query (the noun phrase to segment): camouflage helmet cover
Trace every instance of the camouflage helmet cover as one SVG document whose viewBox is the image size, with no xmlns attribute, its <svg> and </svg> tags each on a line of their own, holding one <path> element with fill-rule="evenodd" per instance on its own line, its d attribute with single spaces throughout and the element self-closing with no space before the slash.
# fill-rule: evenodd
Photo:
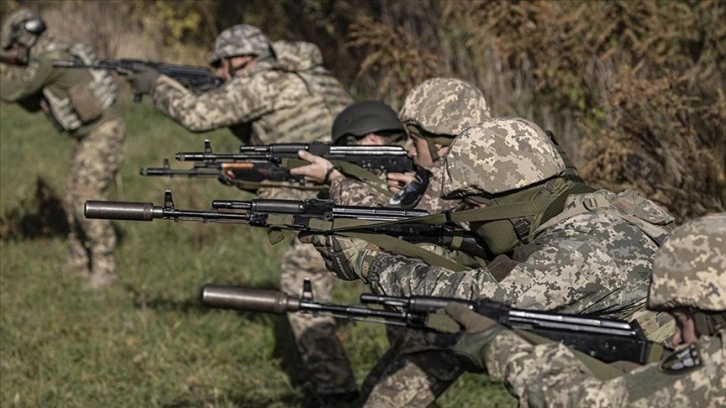
<svg viewBox="0 0 726 408">
<path fill-rule="evenodd" d="M 404 133 L 403 127 L 399 121 L 397 113 L 388 105 L 382 101 L 374 100 L 366 100 L 351 104 L 338 114 L 333 123 L 332 130 L 332 139 L 335 144 L 340 143 L 343 138 L 347 136 L 362 137 L 370 133 L 383 132 L 383 131 Z"/>
<path fill-rule="evenodd" d="M 34 42 L 36 37 L 45 32 L 45 24 L 39 14 L 27 9 L 20 9 L 7 17 L 3 22 L 0 31 L 0 48 L 4 49 L 8 49 L 12 46 L 13 42 L 17 42 L 30 47 Z"/>
<path fill-rule="evenodd" d="M 399 114 L 400 122 L 405 125 L 412 125 L 420 128 L 429 133 L 436 135 L 448 135 L 453 137 L 468 127 L 490 118 L 490 112 L 485 97 L 477 87 L 470 83 L 459 79 L 438 77 L 429 79 L 415 87 L 407 94 Z"/>
<path fill-rule="evenodd" d="M 270 42 L 268 38 L 259 28 L 245 24 L 239 24 L 226 29 L 217 36 L 212 54 L 220 58 L 227 58 L 244 55 L 254 55 L 261 56 L 269 54 L 269 50 Z"/>
<path fill-rule="evenodd" d="M 726 213 L 718 213 L 694 220 L 680 226 L 674 230 L 655 256 L 653 264 L 652 279 L 649 292 L 648 307 L 655 310 L 688 307 L 715 312 L 726 311 Z"/>
<path fill-rule="evenodd" d="M 539 126 L 523 118 L 500 118 L 488 120 L 465 130 L 455 138 L 449 149 L 445 162 L 441 198 L 454 198 L 472 195 L 495 194 L 517 189 L 545 180 L 556 175 L 564 173 L 566 167 L 553 142 Z"/>
</svg>

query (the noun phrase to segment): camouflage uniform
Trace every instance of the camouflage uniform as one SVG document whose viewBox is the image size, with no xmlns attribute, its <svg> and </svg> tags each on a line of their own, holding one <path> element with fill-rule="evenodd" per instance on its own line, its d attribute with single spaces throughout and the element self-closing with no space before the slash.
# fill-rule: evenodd
<svg viewBox="0 0 726 408">
<path fill-rule="evenodd" d="M 709 335 L 702 335 L 696 344 L 686 345 L 661 361 L 641 367 L 613 379 L 603 381 L 596 378 L 568 348 L 560 344 L 532 345 L 511 332 L 506 330 L 496 335 L 484 349 L 483 357 L 490 376 L 506 381 L 509 389 L 519 400 L 520 406 L 605 407 L 726 407 L 726 328 L 722 327 Z M 720 314 L 722 320 L 726 309 L 726 212 L 695 220 L 676 229 L 655 258 L 648 302 L 649 308 L 665 309 L 689 307 L 704 312 Z"/>
<path fill-rule="evenodd" d="M 401 256 L 384 253 L 369 245 L 348 254 L 349 263 L 376 293 L 398 296 L 424 295 L 475 299 L 486 297 L 521 308 L 528 308 L 576 313 L 596 313 L 624 319 L 643 309 L 653 255 L 667 230 L 655 224 L 667 224 L 673 219 L 656 205 L 632 193 L 618 196 L 605 190 L 586 194 L 568 194 L 564 203 L 566 209 L 536 228 L 525 243 L 513 247 L 492 242 L 492 248 L 502 246 L 498 257 L 486 267 L 464 272 L 457 272 Z M 530 194 L 533 198 L 548 194 L 554 197 L 567 193 L 571 185 L 558 177 L 564 174 L 565 166 L 548 137 L 535 125 L 522 119 L 488 120 L 466 130 L 456 139 L 449 149 L 443 174 L 442 196 L 458 198 L 486 193 L 498 195 L 499 202 L 491 202 L 489 206 L 507 207 L 523 199 L 519 194 Z M 641 317 L 657 329 L 669 323 L 670 319 L 648 313 Z M 522 152 L 540 152 L 529 161 L 521 159 Z M 496 137 L 502 138 L 498 145 L 505 151 L 490 148 L 496 143 Z M 472 230 L 478 231 L 483 226 L 471 221 Z M 525 188 L 529 183 L 539 187 L 530 192 Z M 514 199 L 506 200 L 502 193 L 513 194 Z M 512 238 L 516 238 L 512 225 L 508 223 Z M 492 129 L 499 131 L 498 137 L 487 132 Z M 505 228 L 496 231 L 505 237 Z M 545 220 L 539 218 L 534 220 L 535 224 Z M 344 239 L 338 245 L 347 246 Z"/>
<path fill-rule="evenodd" d="M 499 256 L 486 267 L 464 272 L 458 272 L 370 249 L 359 253 L 351 260 L 376 292 L 399 296 L 422 295 L 455 297 L 473 299 L 485 297 L 518 307 L 577 313 L 596 313 L 625 319 L 644 306 L 646 289 L 649 281 L 652 257 L 668 230 L 660 226 L 669 224 L 673 219 L 658 206 L 633 192 L 616 195 L 604 189 L 591 193 L 566 195 L 564 210 L 533 230 L 526 241 L 495 251 Z M 551 191 L 567 194 L 567 184 L 555 180 L 564 172 L 564 166 L 550 141 L 536 125 L 522 119 L 499 119 L 488 121 L 467 130 L 458 137 L 448 154 L 444 175 L 443 197 L 475 196 L 483 191 L 500 196 L 488 207 L 514 205 L 521 197 L 515 197 L 508 202 L 503 196 L 508 190 L 521 189 L 534 180 L 555 179 L 533 194 L 540 195 Z M 542 160 L 520 160 L 521 151 L 530 151 L 540 148 Z M 472 220 L 472 230 L 478 231 L 479 225 Z M 502 244 L 491 242 L 492 250 Z M 501 228 L 497 235 L 505 235 L 506 230 Z M 499 131 L 501 136 L 492 136 L 492 131 Z M 497 143 L 494 137 L 501 137 L 502 143 Z M 491 148 L 497 145 L 506 149 Z M 510 153 L 503 151 L 511 146 Z"/>
<path fill-rule="evenodd" d="M 78 44 L 72 46 L 56 41 L 44 32 L 39 36 L 30 49 L 28 62 L 22 71 L 11 77 L 4 75 L 0 95 L 3 100 L 17 103 L 32 112 L 43 109 L 59 131 L 66 132 L 76 140 L 64 201 L 64 205 L 70 230 L 68 237 L 69 251 L 65 267 L 68 272 L 88 278 L 89 287 L 98 287 L 117 280 L 115 260 L 113 254 L 116 244 L 116 235 L 109 220 L 87 220 L 83 213 L 84 201 L 106 199 L 108 185 L 113 180 L 122 159 L 122 145 L 125 135 L 125 126 L 113 104 L 117 95 L 116 88 L 108 74 L 103 72 L 57 68 L 52 67 L 52 60 L 80 58 L 88 63 L 96 57 L 88 47 Z M 24 9 L 9 17 L 6 26 L 19 16 L 21 20 L 33 14 Z"/>
<path fill-rule="evenodd" d="M 377 363 L 363 383 L 362 392 L 367 407 L 427 407 L 452 384 L 462 372 L 460 364 L 450 351 L 435 345 L 434 337 L 418 331 L 388 326 L 387 330 L 390 347 Z M 435 137 L 437 143 L 448 145 L 456 134 L 467 127 L 489 118 L 490 113 L 485 99 L 480 90 L 465 81 L 449 78 L 433 78 L 422 83 L 410 91 L 398 116 L 402 123 L 423 130 L 430 137 Z M 331 199 L 342 205 L 388 206 L 388 204 L 361 182 L 348 178 L 342 178 L 331 183 L 330 192 Z M 459 200 L 444 200 L 440 198 L 443 175 L 443 159 L 437 159 L 429 170 L 431 174 L 428 188 L 415 208 L 426 210 L 432 214 L 453 209 L 461 204 Z"/>
<path fill-rule="evenodd" d="M 238 25 L 225 30 L 216 40 L 214 57 L 237 55 L 235 50 L 247 48 L 259 57 L 254 66 L 236 74 L 232 79 L 216 89 L 196 95 L 165 75 L 160 75 L 151 91 L 152 101 L 157 108 L 190 131 L 201 132 L 227 127 L 246 144 L 262 144 L 318 141 L 330 137 L 330 131 L 334 117 L 352 101 L 340 83 L 322 67 L 322 57 L 317 46 L 311 43 L 278 41 L 271 44 L 257 28 L 246 25 Z M 336 326 L 333 318 L 290 313 L 288 317 L 310 381 L 318 395 L 356 393 L 357 387 L 344 350 L 336 334 Z M 327 272 L 320 256 L 311 245 L 300 243 L 296 237 L 282 257 L 281 290 L 291 295 L 300 296 L 303 278 L 310 277 L 313 283 L 315 296 L 322 301 L 329 301 L 333 278 Z M 312 193 L 282 188 L 261 188 L 257 192 L 260 198 L 295 199 L 312 198 Z"/>
</svg>

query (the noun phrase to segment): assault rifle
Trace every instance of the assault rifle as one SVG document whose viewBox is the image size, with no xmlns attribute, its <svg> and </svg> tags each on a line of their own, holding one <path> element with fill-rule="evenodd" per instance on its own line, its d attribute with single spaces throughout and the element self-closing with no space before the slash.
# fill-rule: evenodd
<svg viewBox="0 0 726 408">
<path fill-rule="evenodd" d="M 133 66 L 137 64 L 145 65 L 157 70 L 162 74 L 171 77 L 180 83 L 185 87 L 195 92 L 204 92 L 218 87 L 224 82 L 223 79 L 215 76 L 210 69 L 203 67 L 169 64 L 161 62 L 146 61 L 137 59 L 97 60 L 90 64 L 86 64 L 78 59 L 72 60 L 53 60 L 53 67 L 70 68 L 101 69 L 114 70 L 119 74 L 124 75 L 134 71 Z M 140 102 L 142 95 L 134 94 L 134 102 Z"/>
<path fill-rule="evenodd" d="M 318 303 L 314 301 L 310 281 L 305 278 L 302 296 L 297 298 L 278 291 L 208 284 L 202 287 L 200 295 L 201 303 L 206 307 L 278 314 L 290 312 L 309 313 L 343 319 L 375 322 L 437 332 L 436 327 L 431 326 L 430 316 L 453 302 L 462 304 L 476 312 L 500 323 L 509 328 L 524 330 L 548 339 L 560 342 L 604 362 L 627 361 L 644 364 L 648 361 L 651 345 L 637 322 L 630 323 L 622 320 L 604 319 L 590 316 L 515 309 L 494 301 L 483 299 L 473 301 L 451 298 L 421 296 L 401 297 L 364 294 L 360 296 L 361 305 L 342 305 Z M 367 305 L 385 306 L 385 309 L 374 309 Z"/>
<path fill-rule="evenodd" d="M 304 231 L 316 234 L 329 234 L 339 232 L 341 228 L 348 232 L 352 232 L 392 236 L 411 243 L 430 243 L 449 248 L 459 250 L 470 255 L 490 260 L 490 255 L 486 246 L 476 234 L 447 224 L 419 224 L 414 222 L 408 223 L 403 221 L 429 215 L 427 211 L 384 207 L 344 206 L 336 205 L 330 200 L 311 199 L 305 200 L 254 199 L 249 201 L 227 200 L 213 200 L 211 210 L 181 210 L 175 208 L 171 191 L 165 190 L 164 206 L 156 206 L 152 203 L 115 201 L 86 201 L 83 212 L 88 219 L 101 219 L 149 221 L 155 219 L 178 220 L 224 223 L 238 223 L 278 230 Z"/>
<path fill-rule="evenodd" d="M 340 146 L 319 142 L 240 146 L 240 153 L 231 153 L 217 154 L 213 153 L 210 141 L 205 139 L 203 152 L 179 152 L 174 157 L 180 161 L 194 161 L 194 167 L 190 169 L 171 169 L 166 159 L 162 168 L 150 168 L 140 169 L 140 174 L 150 176 L 160 176 L 217 177 L 223 184 L 234 185 L 244 188 L 284 184 L 296 188 L 316 189 L 308 184 L 302 176 L 294 176 L 290 174 L 289 169 L 310 164 L 298 157 L 298 150 L 304 150 L 328 160 L 343 173 L 355 177 L 375 177 L 371 174 L 362 174 L 360 168 L 367 170 L 384 170 L 388 172 L 403 172 L 416 171 L 416 180 L 403 188 L 388 202 L 392 205 L 400 205 L 405 208 L 414 207 L 428 186 L 429 174 L 426 170 L 416 167 L 404 148 L 396 145 L 370 146 Z"/>
</svg>

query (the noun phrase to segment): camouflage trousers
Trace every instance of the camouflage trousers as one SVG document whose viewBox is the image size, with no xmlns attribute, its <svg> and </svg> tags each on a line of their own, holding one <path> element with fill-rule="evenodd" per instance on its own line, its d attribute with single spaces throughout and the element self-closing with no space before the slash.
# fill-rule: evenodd
<svg viewBox="0 0 726 408">
<path fill-rule="evenodd" d="M 357 393 L 357 386 L 346 353 L 337 335 L 335 319 L 328 317 L 314 317 L 310 315 L 289 312 L 288 317 L 303 364 L 306 376 L 316 395 L 320 396 Z M 305 244 L 295 238 L 283 256 L 281 280 L 281 290 L 287 294 L 299 297 L 302 293 L 304 277 L 310 278 L 315 299 L 320 302 L 330 302 L 334 276 L 326 270 L 322 257 L 312 244 Z"/>
<path fill-rule="evenodd" d="M 103 200 L 107 198 L 107 190 L 110 183 L 114 178 L 122 159 L 122 146 L 126 131 L 124 123 L 119 118 L 106 121 L 77 142 L 74 151 L 64 199 L 64 205 L 70 230 L 68 237 L 69 250 L 65 268 L 68 272 L 87 278 L 89 287 L 98 287 L 117 280 L 115 259 L 113 254 L 116 244 L 115 232 L 109 220 L 89 220 L 84 217 L 84 203 L 88 200 Z"/>
<path fill-rule="evenodd" d="M 406 328 L 387 326 L 387 331 L 390 347 L 379 360 L 366 378 L 362 386 L 361 397 L 365 402 L 363 406 L 372 408 L 391 407 L 428 407 L 464 372 L 458 359 L 447 347 L 434 345 L 433 335 Z"/>
</svg>

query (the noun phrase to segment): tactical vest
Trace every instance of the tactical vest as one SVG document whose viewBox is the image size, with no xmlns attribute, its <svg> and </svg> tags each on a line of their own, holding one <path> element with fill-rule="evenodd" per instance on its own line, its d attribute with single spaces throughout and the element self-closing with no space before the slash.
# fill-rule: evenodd
<svg viewBox="0 0 726 408">
<path fill-rule="evenodd" d="M 47 87 L 43 89 L 43 94 L 53 117 L 64 130 L 70 132 L 76 130 L 85 124 L 92 122 L 100 117 L 106 109 L 113 104 L 117 96 L 117 88 L 110 74 L 105 70 L 87 70 L 92 79 L 90 82 L 82 82 L 70 88 L 66 97 L 56 95 Z M 75 44 L 71 46 L 53 42 L 47 49 L 47 51 L 67 52 L 85 64 L 92 64 L 96 57 L 91 48 L 83 44 Z"/>
</svg>

